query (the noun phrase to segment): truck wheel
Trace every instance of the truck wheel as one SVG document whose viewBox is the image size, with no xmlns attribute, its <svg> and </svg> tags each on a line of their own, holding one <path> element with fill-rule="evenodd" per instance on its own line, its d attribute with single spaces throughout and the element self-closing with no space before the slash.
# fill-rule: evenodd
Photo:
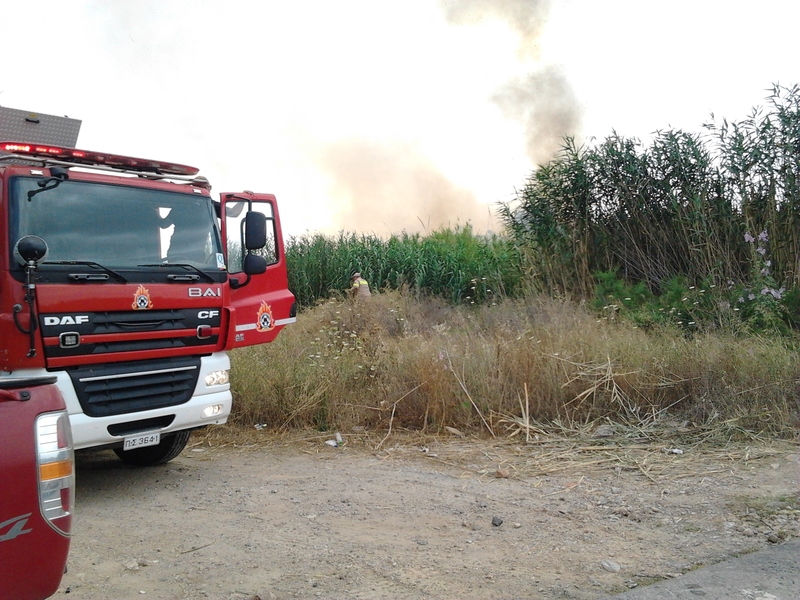
<svg viewBox="0 0 800 600">
<path fill-rule="evenodd" d="M 113 450 L 123 462 L 130 465 L 142 467 L 151 466 L 165 463 L 173 459 L 179 455 L 185 447 L 191 434 L 191 430 L 184 430 L 163 436 L 159 444 L 137 449 L 125 451 L 119 448 Z"/>
</svg>

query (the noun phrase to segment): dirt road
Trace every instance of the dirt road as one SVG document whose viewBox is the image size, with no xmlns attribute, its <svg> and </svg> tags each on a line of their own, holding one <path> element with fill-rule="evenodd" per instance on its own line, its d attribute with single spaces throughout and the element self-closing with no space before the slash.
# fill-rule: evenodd
<svg viewBox="0 0 800 600">
<path fill-rule="evenodd" d="M 157 468 L 134 469 L 123 466 L 111 452 L 81 455 L 78 462 L 77 520 L 68 570 L 57 597 L 82 600 L 139 598 L 245 600 L 277 598 L 493 598 L 599 598 L 800 535 L 800 457 L 796 445 L 766 448 L 686 449 L 683 454 L 670 454 L 655 446 L 605 446 L 577 441 L 531 445 L 461 439 L 423 442 L 411 439 L 382 445 L 346 436 L 344 447 L 331 447 L 321 437 L 287 442 L 267 437 L 248 447 L 210 447 L 201 440 L 171 463 Z"/>
</svg>

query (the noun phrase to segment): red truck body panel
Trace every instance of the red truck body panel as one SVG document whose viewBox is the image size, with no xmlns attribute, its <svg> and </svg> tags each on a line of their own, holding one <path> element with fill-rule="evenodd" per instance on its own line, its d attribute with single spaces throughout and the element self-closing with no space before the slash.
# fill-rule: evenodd
<svg viewBox="0 0 800 600">
<path fill-rule="evenodd" d="M 13 389 L 0 389 L 0 481 L 3 489 L 0 495 L 0 597 L 4 600 L 37 600 L 49 597 L 57 591 L 67 562 L 70 538 L 59 533 L 45 520 L 40 511 L 37 470 L 38 471 L 35 431 L 35 421 L 40 414 L 65 409 L 64 402 L 56 386 L 51 384 Z M 61 525 L 69 530 L 72 516 L 63 518 Z M 20 399 L 23 392 L 30 394 L 28 399 Z"/>
<path fill-rule="evenodd" d="M 226 349 L 272 342 L 285 324 L 293 319 L 295 298 L 288 289 L 287 270 L 281 227 L 274 227 L 275 254 L 264 275 L 250 278 L 244 287 L 233 287 L 230 291 L 230 300 L 227 304 L 230 324 L 225 345 Z M 279 219 L 276 197 L 271 194 L 258 194 L 251 192 L 243 193 L 222 193 L 223 209 L 229 199 L 236 200 L 246 199 L 253 206 L 265 206 L 264 212 L 278 223 Z M 229 230 L 230 224 L 223 219 L 222 224 L 223 240 L 237 233 Z"/>
</svg>

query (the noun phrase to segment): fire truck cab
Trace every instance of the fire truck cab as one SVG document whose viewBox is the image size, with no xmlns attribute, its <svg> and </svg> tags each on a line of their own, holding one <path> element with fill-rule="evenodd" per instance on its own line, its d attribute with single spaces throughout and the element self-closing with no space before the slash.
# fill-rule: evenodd
<svg viewBox="0 0 800 600">
<path fill-rule="evenodd" d="M 111 447 L 124 462 L 143 466 L 166 462 L 181 453 L 193 429 L 226 422 L 231 409 L 229 349 L 272 341 L 284 326 L 295 321 L 295 302 L 288 286 L 277 200 L 273 195 L 244 191 L 211 196 L 209 183 L 196 168 L 175 163 L 110 154 L 45 143 L 14 140 L 0 143 L 0 378 L 53 376 L 68 408 L 75 449 Z"/>
</svg>

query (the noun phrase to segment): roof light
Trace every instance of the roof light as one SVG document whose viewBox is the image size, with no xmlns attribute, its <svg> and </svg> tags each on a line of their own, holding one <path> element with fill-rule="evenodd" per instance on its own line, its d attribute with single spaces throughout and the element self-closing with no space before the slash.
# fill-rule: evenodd
<svg viewBox="0 0 800 600">
<path fill-rule="evenodd" d="M 51 158 L 80 165 L 94 166 L 101 165 L 131 171 L 137 171 L 169 175 L 193 176 L 199 173 L 199 169 L 190 166 L 179 164 L 90 151 L 39 144 L 6 141 L 0 143 L 0 152 L 2 152 L 41 158 Z"/>
</svg>

